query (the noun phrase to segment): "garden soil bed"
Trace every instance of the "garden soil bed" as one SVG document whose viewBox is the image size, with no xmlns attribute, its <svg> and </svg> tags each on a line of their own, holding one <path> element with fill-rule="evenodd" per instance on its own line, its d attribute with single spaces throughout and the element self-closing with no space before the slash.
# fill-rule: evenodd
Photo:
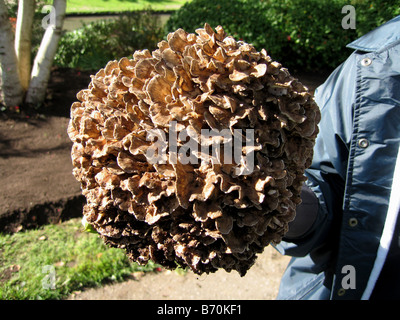
<svg viewBox="0 0 400 320">
<path fill-rule="evenodd" d="M 37 110 L 14 108 L 0 112 L 0 232 L 16 232 L 49 223 L 58 223 L 69 218 L 81 216 L 84 203 L 79 184 L 72 175 L 70 152 L 72 144 L 67 135 L 70 107 L 76 99 L 76 93 L 87 86 L 93 73 L 70 69 L 55 68 L 52 72 L 45 104 Z M 211 299 L 238 297 L 242 299 L 273 298 L 276 293 L 277 281 L 287 263 L 287 257 L 281 257 L 275 251 L 268 250 L 243 279 L 234 273 L 219 272 L 204 278 L 189 274 L 183 277 L 173 273 L 160 273 L 143 277 L 140 281 L 134 280 L 100 289 L 75 294 L 72 298 L 79 299 L 109 299 L 113 298 L 128 299 L 171 299 L 188 298 Z M 326 78 L 326 74 L 302 74 L 297 77 L 312 90 Z M 269 281 L 273 281 L 272 292 L 268 296 L 267 292 L 254 296 L 253 286 L 257 289 L 264 278 L 263 288 Z M 143 290 L 137 290 L 139 283 L 143 286 Z"/>
<path fill-rule="evenodd" d="M 47 223 L 56 223 L 63 220 L 81 215 L 84 199 L 81 195 L 79 184 L 72 175 L 72 167 L 70 152 L 72 144 L 67 135 L 67 129 L 69 118 L 69 109 L 78 91 L 89 84 L 91 72 L 82 72 L 70 69 L 54 69 L 49 84 L 46 103 L 37 110 L 16 107 L 0 112 L 0 232 L 15 232 L 23 229 L 34 228 Z"/>
</svg>

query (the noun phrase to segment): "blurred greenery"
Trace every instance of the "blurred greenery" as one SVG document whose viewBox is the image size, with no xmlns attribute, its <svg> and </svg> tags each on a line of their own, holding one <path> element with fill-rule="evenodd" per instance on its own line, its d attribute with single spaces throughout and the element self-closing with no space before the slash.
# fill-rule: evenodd
<svg viewBox="0 0 400 320">
<path fill-rule="evenodd" d="M 151 50 L 155 49 L 158 42 L 163 36 L 163 30 L 160 24 L 159 19 L 150 9 L 146 11 L 125 13 L 114 20 L 101 20 L 87 24 L 81 28 L 65 33 L 60 41 L 59 46 L 55 59 L 55 65 L 64 67 L 77 68 L 84 70 L 96 70 L 103 67 L 111 60 L 119 59 L 125 56 L 131 57 L 135 50 L 147 49 Z"/>
<path fill-rule="evenodd" d="M 153 10 L 158 11 L 167 11 L 176 10 L 186 2 L 191 0 L 109 0 L 105 1 L 93 0 L 67 0 L 67 14 L 76 13 L 80 14 L 85 13 L 89 13 L 114 12 L 135 11 L 142 10 L 147 7 L 152 6 Z"/>
<path fill-rule="evenodd" d="M 300 71 L 329 71 L 341 63 L 351 52 L 345 45 L 394 17 L 400 14 L 400 0 L 394 0 L 384 1 L 368 0 L 223 0 L 217 1 L 195 0 L 187 3 L 174 13 L 168 21 L 166 27 L 166 32 L 170 32 L 178 28 L 182 28 L 188 32 L 193 32 L 196 28 L 203 27 L 205 22 L 209 23 L 214 28 L 218 25 L 223 26 L 226 32 L 236 38 L 251 43 L 259 50 L 263 48 L 275 59 L 291 70 Z M 342 12 L 342 7 L 349 4 L 354 6 L 356 13 L 356 29 L 342 29 L 342 19 L 346 16 Z"/>
<path fill-rule="evenodd" d="M 259 50 L 263 48 L 275 59 L 293 71 L 330 71 L 343 61 L 352 51 L 345 46 L 350 42 L 394 17 L 400 14 L 400 0 L 388 0 L 384 2 L 376 0 L 221 0 L 217 1 L 199 0 L 191 0 L 182 5 L 185 1 L 176 1 L 178 10 L 173 13 L 163 30 L 153 8 L 159 2 L 151 1 L 140 1 L 142 11 L 134 11 L 123 14 L 116 20 L 106 20 L 90 23 L 79 29 L 65 33 L 61 40 L 55 61 L 55 65 L 86 69 L 100 69 L 110 60 L 132 55 L 135 50 L 146 48 L 150 50 L 156 48 L 156 44 L 169 33 L 179 28 L 191 32 L 207 23 L 214 27 L 221 24 L 228 34 L 252 44 Z M 50 0 L 38 0 L 33 31 L 33 58 L 44 32 L 39 24 L 43 16 L 39 9 Z M 349 4 L 354 6 L 356 13 L 356 29 L 343 29 L 341 25 L 343 17 L 342 7 Z M 70 0 L 68 6 L 77 5 L 77 11 L 84 12 L 89 8 L 96 12 L 94 1 L 84 3 Z M 10 17 L 16 17 L 17 0 L 8 1 Z M 113 8 L 118 8 L 132 1 L 119 1 Z M 153 7 L 142 7 L 150 2 Z M 114 1 L 106 1 L 108 6 Z"/>
</svg>

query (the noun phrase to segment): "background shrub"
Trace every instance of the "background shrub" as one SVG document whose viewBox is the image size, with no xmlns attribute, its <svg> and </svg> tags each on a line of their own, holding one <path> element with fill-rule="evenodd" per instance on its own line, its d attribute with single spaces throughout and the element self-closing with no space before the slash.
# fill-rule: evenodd
<svg viewBox="0 0 400 320">
<path fill-rule="evenodd" d="M 135 50 L 146 49 L 153 50 L 161 39 L 163 35 L 163 30 L 157 17 L 149 9 L 148 11 L 125 13 L 115 20 L 102 20 L 87 24 L 76 30 L 64 34 L 60 41 L 58 51 L 55 58 L 55 64 L 62 67 L 79 68 L 83 70 L 97 70 L 105 66 L 108 61 L 118 59 L 125 56 L 131 56 Z"/>
<path fill-rule="evenodd" d="M 227 33 L 237 38 L 253 44 L 259 50 L 265 48 L 272 58 L 281 62 L 287 67 L 295 71 L 330 71 L 346 59 L 352 50 L 345 48 L 348 43 L 394 17 L 400 13 L 400 0 L 391 0 L 383 2 L 375 0 L 262 0 L 226 0 L 221 1 L 195 0 L 187 3 L 172 15 L 166 26 L 166 33 L 181 28 L 192 33 L 196 28 L 203 27 L 205 21 L 215 28 L 218 24 L 223 26 Z M 342 7 L 349 4 L 353 5 L 356 10 L 356 29 L 343 29 L 341 23 L 345 15 L 341 13 Z"/>
</svg>

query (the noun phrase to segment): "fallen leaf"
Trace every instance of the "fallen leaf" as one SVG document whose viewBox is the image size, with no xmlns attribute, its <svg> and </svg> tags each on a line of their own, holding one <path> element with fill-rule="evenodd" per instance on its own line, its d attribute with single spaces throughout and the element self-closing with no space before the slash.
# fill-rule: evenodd
<svg viewBox="0 0 400 320">
<path fill-rule="evenodd" d="M 12 265 L 8 268 L 10 268 L 10 271 L 14 273 L 19 271 L 21 268 L 21 266 L 19 265 Z"/>
</svg>

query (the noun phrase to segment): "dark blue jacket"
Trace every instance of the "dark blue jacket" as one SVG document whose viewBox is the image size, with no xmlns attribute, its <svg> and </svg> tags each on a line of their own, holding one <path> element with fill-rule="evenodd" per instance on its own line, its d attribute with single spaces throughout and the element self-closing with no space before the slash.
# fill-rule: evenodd
<svg viewBox="0 0 400 320">
<path fill-rule="evenodd" d="M 276 247 L 281 253 L 294 256 L 282 278 L 278 299 L 365 299 L 369 298 L 385 261 L 389 245 L 393 238 L 394 228 L 398 217 L 400 193 L 399 184 L 400 174 L 394 175 L 400 140 L 400 15 L 348 45 L 355 50 L 346 61 L 333 72 L 323 85 L 316 90 L 316 101 L 321 110 L 320 133 L 316 142 L 312 166 L 306 171 L 307 183 L 319 200 L 318 215 L 310 230 L 298 240 L 284 241 Z M 397 192 L 398 196 L 392 196 Z"/>
</svg>

